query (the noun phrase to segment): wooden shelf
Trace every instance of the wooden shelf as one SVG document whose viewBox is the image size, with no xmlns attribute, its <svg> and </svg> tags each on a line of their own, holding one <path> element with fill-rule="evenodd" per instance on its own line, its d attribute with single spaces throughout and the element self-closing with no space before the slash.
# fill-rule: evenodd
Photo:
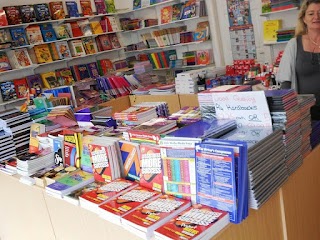
<svg viewBox="0 0 320 240">
<path fill-rule="evenodd" d="M 288 9 L 277 11 L 265 13 L 260 14 L 260 16 L 266 16 L 266 17 L 271 15 L 281 13 L 291 11 L 300 9 L 297 7 L 295 7 L 293 8 Z"/>
</svg>

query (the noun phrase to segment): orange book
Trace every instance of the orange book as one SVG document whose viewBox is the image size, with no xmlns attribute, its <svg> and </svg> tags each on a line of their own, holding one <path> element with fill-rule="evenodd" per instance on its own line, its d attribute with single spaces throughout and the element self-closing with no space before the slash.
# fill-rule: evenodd
<svg viewBox="0 0 320 240">
<path fill-rule="evenodd" d="M 56 1 L 52 2 L 49 2 L 49 7 L 52 19 L 56 20 L 59 19 L 63 19 L 65 18 L 65 14 L 62 1 Z"/>
<path fill-rule="evenodd" d="M 49 47 L 47 44 L 40 44 L 42 45 L 38 45 L 34 46 L 34 50 L 38 63 L 44 63 L 51 62 L 53 61 Z"/>
<path fill-rule="evenodd" d="M 91 1 L 89 0 L 80 0 L 80 4 L 82 11 L 83 16 L 89 16 L 93 15 L 92 7 L 91 5 Z"/>
<path fill-rule="evenodd" d="M 161 24 L 171 23 L 170 22 L 172 21 L 172 14 L 173 10 L 172 6 L 165 6 L 167 7 L 163 7 L 161 10 Z"/>
</svg>

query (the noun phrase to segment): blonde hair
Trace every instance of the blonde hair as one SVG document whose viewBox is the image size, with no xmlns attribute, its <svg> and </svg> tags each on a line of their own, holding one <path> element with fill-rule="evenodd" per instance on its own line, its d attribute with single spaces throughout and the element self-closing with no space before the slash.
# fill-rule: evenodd
<svg viewBox="0 0 320 240">
<path fill-rule="evenodd" d="M 299 10 L 297 25 L 295 29 L 295 36 L 304 35 L 307 33 L 307 27 L 305 23 L 304 24 L 304 19 L 306 12 L 307 9 L 309 5 L 313 3 L 318 4 L 320 4 L 320 0 L 304 0 L 300 7 L 300 12 Z"/>
</svg>

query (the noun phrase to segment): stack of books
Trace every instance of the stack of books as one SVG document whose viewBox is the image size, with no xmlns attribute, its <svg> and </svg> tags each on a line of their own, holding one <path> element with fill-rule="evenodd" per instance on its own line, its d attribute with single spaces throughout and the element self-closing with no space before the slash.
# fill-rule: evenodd
<svg viewBox="0 0 320 240">
<path fill-rule="evenodd" d="M 167 102 L 140 102 L 142 103 L 135 104 L 135 106 L 146 107 L 155 107 L 158 117 L 168 117 L 169 115 L 169 107 Z"/>
<path fill-rule="evenodd" d="M 188 125 L 198 121 L 201 120 L 201 116 L 200 109 L 199 107 L 189 107 L 187 106 L 182 108 L 179 111 L 172 114 L 167 118 L 171 120 L 176 120 L 180 127 L 181 126 Z"/>
<path fill-rule="evenodd" d="M 13 175 L 17 173 L 17 160 L 14 158 L 10 158 L 7 160 L 2 161 L 1 159 L 0 166 L 0 171 L 5 173 L 9 175 Z"/>
<path fill-rule="evenodd" d="M 295 29 L 290 28 L 288 29 L 283 29 L 277 30 L 277 42 L 284 42 L 288 41 L 292 38 L 294 37 L 295 33 Z"/>
<path fill-rule="evenodd" d="M 285 149 L 282 138 L 282 130 L 279 129 L 274 131 L 270 128 L 261 128 L 247 127 L 245 128 L 238 128 L 223 136 L 220 138 L 222 139 L 247 142 L 248 148 L 248 159 L 249 181 L 249 207 L 255 209 L 259 209 L 282 185 L 288 178 L 288 171 L 285 162 Z"/>
<path fill-rule="evenodd" d="M 3 128 L 0 132 L 0 141 L 1 145 L 0 150 L 0 162 L 11 158 L 12 157 L 16 156 L 16 150 L 13 138 L 10 132 L 6 131 Z"/>
<path fill-rule="evenodd" d="M 273 123 L 274 128 L 283 130 L 283 136 L 284 142 L 286 149 L 286 163 L 288 168 L 289 174 L 292 174 L 298 167 L 302 165 L 303 159 L 301 152 L 302 141 L 301 130 L 301 118 L 300 111 L 298 103 L 297 93 L 292 89 L 288 90 L 284 89 L 282 90 L 269 90 L 265 91 Z"/>
<path fill-rule="evenodd" d="M 298 0 L 284 0 L 286 1 L 278 0 L 271 0 L 271 11 L 274 12 L 289 9 L 297 7 L 301 6 L 300 5 L 300 1 Z"/>
</svg>

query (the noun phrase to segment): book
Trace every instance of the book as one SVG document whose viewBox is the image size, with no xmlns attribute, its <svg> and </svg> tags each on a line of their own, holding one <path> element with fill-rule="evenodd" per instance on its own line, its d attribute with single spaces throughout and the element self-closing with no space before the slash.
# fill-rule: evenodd
<svg viewBox="0 0 320 240">
<path fill-rule="evenodd" d="M 49 46 L 46 44 L 40 44 L 42 45 L 37 45 L 33 47 L 38 63 L 46 63 L 54 61 L 53 60 L 50 51 Z"/>
<path fill-rule="evenodd" d="M 39 44 L 43 43 L 43 40 L 41 32 L 40 27 L 39 25 L 33 25 L 26 27 L 25 32 L 26 30 L 26 34 L 29 44 Z"/>
<path fill-rule="evenodd" d="M 163 24 L 170 23 L 172 20 L 172 13 L 173 9 L 172 6 L 168 6 L 161 8 L 160 13 L 161 24 Z"/>
<path fill-rule="evenodd" d="M 146 144 L 141 144 L 140 147 L 141 160 L 140 181 L 140 185 L 147 188 L 152 189 L 159 192 L 164 192 L 163 184 L 163 171 L 161 155 L 159 146 L 155 146 Z"/>
<path fill-rule="evenodd" d="M 42 79 L 43 84 L 45 88 L 54 88 L 60 86 L 58 80 L 57 82 L 56 76 L 54 71 L 49 71 L 51 72 L 42 73 L 40 74 Z"/>
<path fill-rule="evenodd" d="M 19 9 L 21 17 L 23 23 L 26 23 L 35 22 L 36 20 L 34 8 L 32 5 L 23 5 L 19 6 Z"/>
<path fill-rule="evenodd" d="M 277 31 L 282 28 L 282 20 L 280 19 L 275 19 L 271 20 L 267 20 L 263 22 L 263 40 L 266 41 L 277 41 Z"/>
<path fill-rule="evenodd" d="M 32 88 L 37 89 L 42 89 L 44 87 L 43 84 L 41 77 L 39 74 L 34 74 L 36 75 L 30 75 L 26 77 L 27 82 L 30 89 Z"/>
<path fill-rule="evenodd" d="M 78 6 L 76 1 L 65 1 L 66 6 L 68 15 L 69 15 L 69 18 L 79 17 L 80 15 L 79 16 Z"/>
<path fill-rule="evenodd" d="M 92 31 L 93 34 L 100 34 L 104 32 L 99 21 L 94 21 L 90 22 L 90 24 Z"/>
<path fill-rule="evenodd" d="M 5 11 L 7 18 L 8 23 L 9 25 L 13 25 L 22 24 L 22 21 L 20 13 L 19 8 L 18 6 L 4 6 L 3 9 Z"/>
<path fill-rule="evenodd" d="M 118 178 L 120 179 L 116 179 L 111 182 L 107 183 L 108 182 L 96 182 L 100 184 L 99 185 L 99 186 L 91 191 L 89 191 L 83 194 L 79 197 L 80 205 L 84 208 L 94 212 L 98 214 L 99 207 L 98 206 L 104 202 L 108 200 L 118 196 L 138 186 L 138 184 L 124 179 Z"/>
<path fill-rule="evenodd" d="M 96 62 L 92 62 L 87 64 L 87 69 L 88 67 L 89 73 L 91 78 L 96 78 L 100 76 L 99 74 L 98 67 Z"/>
<path fill-rule="evenodd" d="M 2 10 L 4 9 L 0 10 L 0 26 L 7 26 L 8 24 L 8 22 L 6 14 L 4 10 Z"/>
<path fill-rule="evenodd" d="M 64 138 L 62 137 L 55 137 L 53 140 L 53 144 L 54 158 L 54 162 L 56 166 L 65 166 L 64 153 Z"/>
<path fill-rule="evenodd" d="M 125 216 L 121 219 L 121 223 L 123 227 L 131 232 L 144 239 L 152 239 L 154 236 L 153 231 L 177 215 L 191 206 L 191 202 L 189 201 L 178 198 L 168 195 L 163 195 L 158 198 L 148 203 L 142 205 L 135 210 Z"/>
<path fill-rule="evenodd" d="M 47 3 L 41 3 L 39 4 L 35 4 L 33 5 L 34 7 L 36 19 L 38 21 L 44 21 L 51 20 L 51 17 L 49 7 Z"/>
<path fill-rule="evenodd" d="M 121 140 L 119 142 L 121 155 L 124 171 L 124 175 L 126 179 L 139 182 L 140 178 L 139 179 L 140 173 L 140 159 L 141 159 L 140 155 L 139 144 L 127 141 Z"/>
<path fill-rule="evenodd" d="M 86 20 L 81 20 L 77 21 L 77 23 L 81 31 L 83 36 L 91 36 L 92 34 L 92 30 L 88 19 L 84 19 Z"/>
<path fill-rule="evenodd" d="M 220 210 L 208 207 L 198 204 L 196 204 L 189 208 L 184 211 L 177 216 L 173 218 L 163 225 L 155 230 L 154 233 L 156 239 L 176 239 L 183 238 L 196 240 L 205 239 L 210 239 L 221 230 L 228 225 L 229 221 L 228 213 Z"/>
<path fill-rule="evenodd" d="M 47 193 L 49 194 L 61 196 L 69 194 L 73 191 L 93 182 L 94 180 L 93 175 L 89 173 L 87 173 L 81 170 L 78 170 L 65 175 L 55 181 L 54 183 L 50 184 L 45 188 Z"/>
<path fill-rule="evenodd" d="M 71 53 L 73 57 L 82 56 L 86 55 L 86 53 L 82 43 L 82 40 L 78 39 L 76 40 L 72 40 L 68 42 Z"/>
<path fill-rule="evenodd" d="M 175 3 L 177 4 L 173 4 L 172 7 L 172 18 L 171 16 L 172 21 L 176 21 L 181 19 L 182 10 L 184 6 L 184 4 L 182 3 Z"/>
<path fill-rule="evenodd" d="M 116 34 L 114 32 L 113 34 L 109 34 L 109 38 L 112 46 L 112 48 L 121 48 L 121 45 Z"/>
<path fill-rule="evenodd" d="M 103 14 L 107 13 L 106 4 L 104 0 L 94 0 L 95 6 L 96 6 L 97 14 Z"/>
<path fill-rule="evenodd" d="M 196 53 L 196 64 L 199 65 L 206 65 L 210 64 L 210 50 L 197 50 Z"/>
<path fill-rule="evenodd" d="M 73 85 L 75 82 L 75 80 L 72 74 L 72 72 L 70 68 L 61 68 L 63 69 L 59 69 L 55 70 L 56 75 L 57 79 L 62 86 L 65 85 Z"/>
<path fill-rule="evenodd" d="M 85 79 L 90 78 L 90 73 L 87 65 L 85 64 L 78 64 L 80 65 L 75 65 L 71 67 L 71 69 L 73 72 L 74 76 L 78 82 L 79 81 Z"/>
<path fill-rule="evenodd" d="M 13 82 L 7 81 L 8 82 L 4 82 L 0 83 L 0 86 L 2 98 L 3 101 L 8 101 L 12 100 L 17 99 L 17 96 Z"/>
<path fill-rule="evenodd" d="M 115 4 L 114 0 L 105 0 L 106 7 L 107 11 L 107 13 L 115 13 L 116 11 Z"/>
<path fill-rule="evenodd" d="M 29 89 L 26 78 L 22 78 L 20 79 L 15 79 L 14 82 L 15 87 L 18 99 L 19 98 L 23 98 L 27 96 L 28 90 Z"/>
<path fill-rule="evenodd" d="M 181 16 L 181 19 L 186 19 L 194 17 L 196 17 L 196 0 L 188 0 L 184 5 Z"/>
<path fill-rule="evenodd" d="M 89 0 L 80 0 L 80 6 L 82 11 L 82 15 L 85 16 L 89 16 L 93 15 L 92 7 L 91 5 L 91 1 Z"/>
<path fill-rule="evenodd" d="M 55 42 L 55 46 L 59 57 L 61 59 L 71 58 L 72 56 L 67 41 L 57 41 L 59 42 Z"/>
<path fill-rule="evenodd" d="M 99 45 L 97 46 L 100 46 L 100 50 L 99 48 L 100 51 L 104 51 L 111 50 L 112 49 L 112 45 L 111 41 L 109 37 L 109 35 L 101 35 L 99 36 L 98 37 Z"/>
<path fill-rule="evenodd" d="M 53 20 L 64 19 L 65 17 L 65 12 L 64 10 L 62 1 L 52 1 L 54 2 L 49 2 L 49 5 L 51 16 Z"/>
<path fill-rule="evenodd" d="M 53 25 L 49 23 L 47 24 L 41 24 L 40 27 L 43 38 L 44 41 L 47 42 L 53 41 L 57 40 L 57 38 L 54 30 L 52 26 Z"/>
<path fill-rule="evenodd" d="M 32 65 L 32 61 L 31 61 L 30 57 L 26 48 L 18 48 L 20 49 L 11 50 L 7 52 L 8 57 L 10 60 L 11 66 L 12 66 L 16 69 L 18 69 L 26 67 Z"/>
<path fill-rule="evenodd" d="M 13 44 L 13 46 L 23 46 L 28 45 L 28 42 L 24 28 L 20 27 L 16 27 L 18 28 L 14 28 L 10 29 L 10 33 L 12 38 Z"/>
<path fill-rule="evenodd" d="M 4 52 L 0 52 L 0 72 L 5 72 L 3 71 L 11 70 L 12 68 L 10 62 L 6 53 Z"/>
<path fill-rule="evenodd" d="M 121 224 L 121 220 L 125 215 L 129 214 L 137 208 L 141 206 L 142 204 L 147 203 L 159 197 L 161 194 L 158 192 L 151 190 L 139 186 L 135 188 L 125 193 L 124 193 L 117 197 L 109 200 L 99 206 L 99 214 L 102 218 L 107 219 L 113 223 L 119 225 Z"/>
<path fill-rule="evenodd" d="M 78 37 L 83 36 L 82 30 L 81 30 L 79 25 L 77 21 L 73 22 L 71 22 L 69 23 L 71 27 L 72 35 L 72 37 Z"/>
<path fill-rule="evenodd" d="M 52 57 L 53 61 L 60 60 L 60 57 L 57 50 L 55 42 L 51 42 L 49 43 L 48 44 L 48 48 L 49 46 L 50 53 Z"/>
<path fill-rule="evenodd" d="M 82 41 L 86 54 L 93 54 L 98 52 L 98 50 L 96 42 L 94 38 L 93 38 L 87 37 L 89 38 L 82 38 Z"/>
<path fill-rule="evenodd" d="M 61 24 L 59 25 L 55 25 L 53 26 L 57 39 L 63 39 L 70 38 L 70 36 L 68 32 L 66 24 Z"/>
<path fill-rule="evenodd" d="M 29 144 L 29 153 L 36 153 L 40 151 L 39 139 L 37 139 L 37 136 L 45 132 L 45 125 L 37 123 L 33 123 L 30 128 L 30 132 L 29 137 L 30 137 Z"/>
</svg>

